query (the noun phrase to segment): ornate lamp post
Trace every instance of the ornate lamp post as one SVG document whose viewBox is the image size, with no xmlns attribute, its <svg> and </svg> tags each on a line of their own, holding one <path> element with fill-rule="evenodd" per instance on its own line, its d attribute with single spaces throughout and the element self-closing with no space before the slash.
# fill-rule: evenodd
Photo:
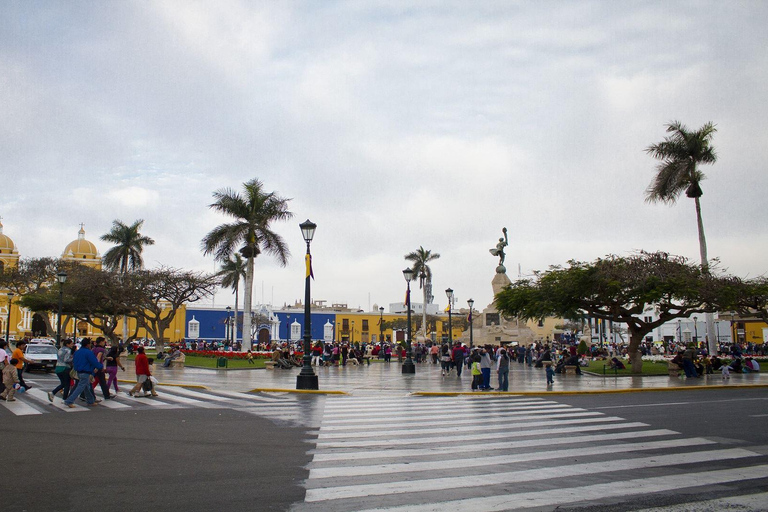
<svg viewBox="0 0 768 512">
<path fill-rule="evenodd" d="M 8 311 L 6 325 L 5 341 L 9 344 L 8 346 L 10 350 L 10 347 L 9 333 L 10 327 L 11 311 L 12 299 L 15 293 L 11 292 L 7 292 L 8 307 Z"/>
<path fill-rule="evenodd" d="M 697 324 L 697 320 L 698 320 L 696 316 L 693 317 L 694 323 L 694 336 L 693 340 L 696 347 L 697 349 L 698 347 L 698 343 Z"/>
<path fill-rule="evenodd" d="M 411 317 L 411 304 L 410 283 L 413 278 L 414 274 L 413 270 L 409 267 L 402 271 L 407 284 L 406 306 L 407 310 L 407 335 L 406 346 L 407 350 L 406 355 L 406 359 L 402 366 L 402 374 L 415 374 L 415 366 L 412 359 L 412 353 L 411 338 L 412 334 Z"/>
<path fill-rule="evenodd" d="M 451 288 L 446 289 L 446 294 L 448 299 L 449 327 L 448 325 L 449 335 L 449 347 L 453 347 L 452 334 L 452 307 L 454 292 Z"/>
<path fill-rule="evenodd" d="M 309 220 L 307 220 L 299 226 L 307 246 L 307 250 L 305 258 L 306 266 L 305 286 L 304 317 L 304 344 L 303 365 L 300 373 L 297 377 L 297 389 L 306 390 L 319 390 L 318 378 L 311 365 L 311 327 L 310 298 L 310 278 L 312 277 L 311 262 L 310 244 L 312 240 L 317 226 Z"/>
<path fill-rule="evenodd" d="M 61 346 L 62 313 L 63 305 L 63 285 L 66 281 L 67 277 L 67 273 L 62 270 L 57 275 L 57 279 L 59 283 L 59 293 L 58 314 L 57 331 L 56 342 L 56 346 L 60 348 Z"/>
<path fill-rule="evenodd" d="M 470 298 L 467 302 L 470 310 L 469 315 L 470 340 L 470 350 L 473 346 L 473 312 L 474 300 Z"/>
<path fill-rule="evenodd" d="M 383 351 L 384 334 L 383 333 L 383 317 L 384 307 L 380 307 L 379 309 L 380 313 L 380 342 L 380 346 Z"/>
<path fill-rule="evenodd" d="M 286 320 L 286 345 L 290 346 L 290 315 L 287 315 Z"/>
</svg>

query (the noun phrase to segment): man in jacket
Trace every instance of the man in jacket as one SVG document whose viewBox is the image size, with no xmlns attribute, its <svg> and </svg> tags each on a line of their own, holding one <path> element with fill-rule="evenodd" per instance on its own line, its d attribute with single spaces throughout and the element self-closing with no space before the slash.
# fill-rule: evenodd
<svg viewBox="0 0 768 512">
<path fill-rule="evenodd" d="M 77 385 L 64 402 L 65 405 L 70 408 L 75 408 L 74 401 L 83 391 L 88 406 L 93 406 L 98 404 L 102 400 L 96 400 L 90 385 L 90 377 L 95 375 L 98 371 L 103 369 L 102 363 L 100 363 L 91 349 L 91 340 L 88 338 L 84 338 L 81 343 L 81 347 L 75 353 L 73 359 L 73 368 L 77 374 L 79 379 Z"/>
</svg>

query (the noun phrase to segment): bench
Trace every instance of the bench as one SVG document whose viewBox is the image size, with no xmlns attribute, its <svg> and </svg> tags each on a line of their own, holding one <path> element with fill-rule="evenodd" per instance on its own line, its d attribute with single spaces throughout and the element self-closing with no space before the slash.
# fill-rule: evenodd
<svg viewBox="0 0 768 512">
<path fill-rule="evenodd" d="M 170 366 L 172 368 L 184 368 L 186 355 L 182 353 L 179 357 L 171 361 Z"/>
<path fill-rule="evenodd" d="M 574 365 L 565 365 L 563 369 L 563 375 L 566 375 L 570 373 L 573 374 L 577 374 L 577 371 L 578 367 Z"/>
<path fill-rule="evenodd" d="M 265 368 L 270 370 L 274 370 L 276 364 L 274 361 L 268 360 L 266 361 L 265 362 Z"/>
<path fill-rule="evenodd" d="M 679 377 L 681 372 L 682 368 L 676 364 L 671 362 L 668 362 L 668 373 L 670 377 Z"/>
</svg>

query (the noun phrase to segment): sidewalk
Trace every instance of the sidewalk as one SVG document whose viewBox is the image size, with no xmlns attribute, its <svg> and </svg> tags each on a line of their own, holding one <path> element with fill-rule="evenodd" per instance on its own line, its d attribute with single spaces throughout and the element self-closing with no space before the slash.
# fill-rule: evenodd
<svg viewBox="0 0 768 512">
<path fill-rule="evenodd" d="M 659 391 L 681 389 L 721 387 L 762 386 L 768 387 L 768 377 L 765 373 L 755 374 L 732 374 L 730 380 L 724 381 L 719 373 L 696 379 L 671 378 L 666 376 L 628 377 L 608 377 L 584 375 L 555 375 L 555 384 L 547 388 L 544 370 L 513 363 L 510 368 L 510 393 L 552 394 L 557 393 L 610 393 L 640 391 Z M 471 376 L 466 367 L 458 379 L 455 370 L 443 378 L 439 365 L 422 363 L 417 365 L 415 375 L 402 375 L 401 365 L 396 362 L 388 364 L 375 362 L 368 366 L 325 367 L 313 368 L 318 377 L 320 391 L 338 391 L 356 395 L 385 393 L 392 394 L 443 394 L 470 393 Z M 156 365 L 155 375 L 161 383 L 192 386 L 203 386 L 213 389 L 224 389 L 243 392 L 257 389 L 289 391 L 296 391 L 296 377 L 301 369 L 289 370 L 225 370 L 194 368 L 171 369 Z M 117 377 L 122 380 L 135 381 L 133 363 L 129 360 L 126 372 L 120 372 Z M 492 375 L 491 386 L 497 387 L 496 379 Z"/>
</svg>

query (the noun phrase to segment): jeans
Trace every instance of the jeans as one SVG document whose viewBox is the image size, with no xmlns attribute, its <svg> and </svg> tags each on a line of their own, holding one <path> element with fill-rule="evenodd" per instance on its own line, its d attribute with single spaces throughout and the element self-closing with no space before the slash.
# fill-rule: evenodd
<svg viewBox="0 0 768 512">
<path fill-rule="evenodd" d="M 78 372 L 79 379 L 76 386 L 64 403 L 67 405 L 71 405 L 78 396 L 82 393 L 85 395 L 86 401 L 89 405 L 95 403 L 95 397 L 92 390 L 89 379 L 92 373 L 86 372 Z"/>
<path fill-rule="evenodd" d="M 107 382 L 107 390 L 109 390 L 112 386 L 114 384 L 115 393 L 119 392 L 117 378 L 118 366 L 107 366 L 106 371 L 109 376 Z"/>
<path fill-rule="evenodd" d="M 94 376 L 94 381 L 92 385 L 92 390 L 95 390 L 97 384 L 99 385 L 102 391 L 104 398 L 110 398 L 109 390 L 106 379 L 104 370 L 99 370 Z"/>
<path fill-rule="evenodd" d="M 508 368 L 504 369 L 499 369 L 498 373 L 499 387 L 499 391 L 508 391 L 509 385 L 509 369 Z"/>
<path fill-rule="evenodd" d="M 482 378 L 483 376 L 483 382 L 482 389 L 490 389 L 490 383 L 491 369 L 489 368 L 481 368 Z"/>
<path fill-rule="evenodd" d="M 692 360 L 688 359 L 683 359 L 683 367 L 685 374 L 686 378 L 694 378 L 699 377 L 697 373 Z"/>
<path fill-rule="evenodd" d="M 464 362 L 463 358 L 457 358 L 455 362 L 457 371 L 457 376 L 460 377 L 462 373 L 463 365 L 464 367 Z"/>
<path fill-rule="evenodd" d="M 69 396 L 71 381 L 71 379 L 69 371 L 64 371 L 56 374 L 60 381 L 60 385 L 55 388 L 51 393 L 55 395 L 58 391 L 63 390 L 63 399 L 66 400 Z"/>
</svg>

